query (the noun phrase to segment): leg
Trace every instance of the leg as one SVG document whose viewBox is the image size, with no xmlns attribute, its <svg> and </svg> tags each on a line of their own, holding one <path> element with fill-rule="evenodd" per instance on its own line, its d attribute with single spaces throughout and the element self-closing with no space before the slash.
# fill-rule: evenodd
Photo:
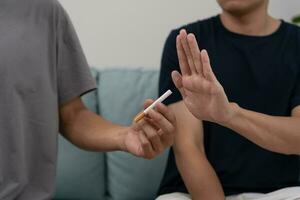
<svg viewBox="0 0 300 200">
<path fill-rule="evenodd" d="M 246 194 L 242 194 L 230 196 L 226 197 L 226 200 L 256 200 L 263 196 L 265 194 L 253 193 L 244 193 Z"/>
<path fill-rule="evenodd" d="M 172 194 L 168 194 L 160 196 L 155 200 L 191 200 L 191 199 L 190 195 L 183 193 L 170 193 Z"/>
<path fill-rule="evenodd" d="M 258 200 L 299 200 L 300 198 L 300 187 L 289 187 L 291 188 L 286 188 L 275 191 L 267 194 L 263 197 L 261 198 L 256 199 Z"/>
<path fill-rule="evenodd" d="M 226 200 L 300 200 L 300 187 L 293 187 L 289 188 L 286 188 L 279 190 L 266 194 L 247 193 L 234 196 L 227 197 Z"/>
</svg>

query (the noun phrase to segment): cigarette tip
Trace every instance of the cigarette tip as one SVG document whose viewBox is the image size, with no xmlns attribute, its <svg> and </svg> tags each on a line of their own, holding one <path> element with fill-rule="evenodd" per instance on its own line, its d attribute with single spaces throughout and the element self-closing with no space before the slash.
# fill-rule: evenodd
<svg viewBox="0 0 300 200">
<path fill-rule="evenodd" d="M 137 123 L 138 122 L 145 117 L 145 113 L 144 112 L 140 112 L 139 115 L 138 113 L 134 119 L 134 122 Z"/>
</svg>

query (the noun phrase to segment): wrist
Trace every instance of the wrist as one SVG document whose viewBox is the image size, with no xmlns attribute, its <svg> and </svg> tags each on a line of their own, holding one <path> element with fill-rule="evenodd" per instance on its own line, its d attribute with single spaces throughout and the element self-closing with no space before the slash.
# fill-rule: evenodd
<svg viewBox="0 0 300 200">
<path fill-rule="evenodd" d="M 241 109 L 237 103 L 229 103 L 229 107 L 228 118 L 227 117 L 226 121 L 222 122 L 221 125 L 227 127 L 231 127 L 237 120 L 239 116 L 239 114 L 241 110 Z"/>
<path fill-rule="evenodd" d="M 127 127 L 121 127 L 119 131 L 118 130 L 117 139 L 117 147 L 119 151 L 129 152 L 128 151 L 126 145 L 126 135 L 128 134 L 129 128 Z"/>
</svg>

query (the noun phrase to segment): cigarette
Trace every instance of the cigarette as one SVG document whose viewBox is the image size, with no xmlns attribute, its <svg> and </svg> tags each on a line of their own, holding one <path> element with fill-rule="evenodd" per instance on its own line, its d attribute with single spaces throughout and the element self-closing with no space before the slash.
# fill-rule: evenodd
<svg viewBox="0 0 300 200">
<path fill-rule="evenodd" d="M 153 103 L 143 111 L 138 114 L 134 119 L 134 122 L 137 122 L 141 120 L 147 115 L 150 110 L 155 108 L 158 103 L 161 103 L 173 93 L 171 92 L 173 91 L 169 90 L 166 92 Z"/>
</svg>

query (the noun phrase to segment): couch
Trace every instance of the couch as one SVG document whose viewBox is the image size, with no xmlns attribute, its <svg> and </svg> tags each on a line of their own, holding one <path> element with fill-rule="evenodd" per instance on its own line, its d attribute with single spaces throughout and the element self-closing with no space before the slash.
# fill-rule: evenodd
<svg viewBox="0 0 300 200">
<path fill-rule="evenodd" d="M 138 158 L 123 152 L 96 153 L 84 151 L 77 148 L 61 137 L 59 139 L 59 150 L 58 159 L 57 178 L 55 199 L 98 200 L 153 200 L 163 175 L 168 154 L 168 150 L 158 157 L 152 160 L 146 160 Z M 83 100 L 89 109 L 101 115 L 110 121 L 124 125 L 129 125 L 134 117 L 142 108 L 144 100 L 148 98 L 157 98 L 158 86 L 158 70 L 149 70 L 141 68 L 132 69 L 116 68 L 111 69 L 92 69 L 92 73 L 98 84 L 98 89 L 84 96 Z"/>
</svg>

